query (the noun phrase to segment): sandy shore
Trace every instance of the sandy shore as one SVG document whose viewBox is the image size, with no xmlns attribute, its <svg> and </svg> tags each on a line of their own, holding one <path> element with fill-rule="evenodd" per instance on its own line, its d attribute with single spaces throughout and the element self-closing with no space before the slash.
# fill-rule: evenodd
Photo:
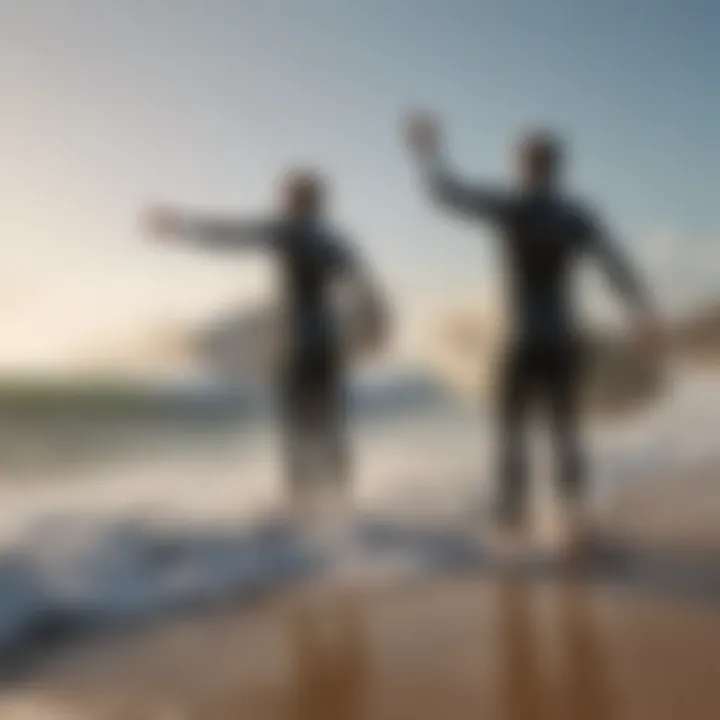
<svg viewBox="0 0 720 720">
<path fill-rule="evenodd" d="M 698 493 L 673 489 L 673 502 L 659 502 L 656 514 L 628 512 L 627 526 L 677 550 L 686 538 L 686 548 L 663 569 L 660 550 L 641 569 L 606 575 L 595 573 L 581 581 L 556 576 L 533 578 L 470 572 L 462 576 L 427 577 L 410 581 L 344 584 L 336 582 L 296 588 L 243 609 L 228 608 L 193 617 L 167 619 L 151 626 L 128 629 L 125 634 L 92 638 L 57 652 L 0 692 L 0 715 L 3 719 L 194 720 L 269 719 L 326 720 L 422 720 L 434 718 L 536 720 L 714 720 L 720 716 L 720 595 L 692 591 L 712 567 L 720 569 L 720 520 L 716 476 L 693 483 Z M 706 565 L 692 565 L 682 559 L 700 557 Z M 664 582 L 652 583 L 653 573 L 666 574 Z"/>
<path fill-rule="evenodd" d="M 561 584 L 535 584 L 458 578 L 408 587 L 352 590 L 330 587 L 299 590 L 246 613 L 221 613 L 210 617 L 168 623 L 149 632 L 136 631 L 120 639 L 105 639 L 74 650 L 42 669 L 30 684 L 5 693 L 0 708 L 5 719 L 80 718 L 158 720 L 377 718 L 419 720 L 426 718 L 537 718 L 663 720 L 718 718 L 720 711 L 720 616 L 717 609 Z"/>
</svg>

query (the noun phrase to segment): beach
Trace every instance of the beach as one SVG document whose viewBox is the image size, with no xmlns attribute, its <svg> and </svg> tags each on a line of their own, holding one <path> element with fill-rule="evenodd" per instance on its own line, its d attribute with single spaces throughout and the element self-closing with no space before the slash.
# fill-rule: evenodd
<svg viewBox="0 0 720 720">
<path fill-rule="evenodd" d="M 148 424 L 141 453 L 130 453 L 126 435 L 117 456 L 90 459 L 49 480 L 5 482 L 1 489 L 4 510 L 0 639 L 3 661 L 0 715 L 9 720 L 54 718 L 131 720 L 263 718 L 627 718 L 717 718 L 720 708 L 717 668 L 720 664 L 720 465 L 715 441 L 718 383 L 695 375 L 690 382 L 651 409 L 592 431 L 589 442 L 594 464 L 594 508 L 607 546 L 597 557 L 575 570 L 531 553 L 518 567 L 498 561 L 479 534 L 478 505 L 487 494 L 487 436 L 467 414 L 439 406 L 435 395 L 402 390 L 367 422 L 356 418 L 357 489 L 352 513 L 334 525 L 305 528 L 276 510 L 281 492 L 266 431 L 221 425 L 214 429 L 163 431 L 159 449 L 150 453 Z"/>
<path fill-rule="evenodd" d="M 252 608 L 225 609 L 87 641 L 39 665 L 28 680 L 1 696 L 0 709 L 8 720 L 55 718 L 225 720 L 231 718 L 275 719 L 298 718 L 399 719 L 470 718 L 675 720 L 680 717 L 711 720 L 720 712 L 717 669 L 720 665 L 720 617 L 717 606 L 650 593 L 644 594 L 584 583 L 462 577 L 428 579 L 418 582 L 355 587 L 334 583 L 298 588 L 260 602 Z"/>
</svg>

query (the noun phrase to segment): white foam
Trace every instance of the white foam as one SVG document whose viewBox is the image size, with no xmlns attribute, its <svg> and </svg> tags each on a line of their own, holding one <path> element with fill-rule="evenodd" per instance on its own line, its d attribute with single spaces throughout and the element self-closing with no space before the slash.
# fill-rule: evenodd
<svg viewBox="0 0 720 720">
<path fill-rule="evenodd" d="M 425 554 L 437 563 L 437 549 L 432 543 L 390 553 L 387 544 L 354 533 L 351 519 L 334 532 L 310 534 L 288 522 L 275 519 L 283 506 L 276 438 L 264 434 L 253 445 L 224 442 L 203 453 L 195 447 L 125 462 L 121 459 L 90 467 L 70 480 L 45 479 L 31 485 L 7 482 L 0 487 L 1 536 L 0 589 L 0 652 L 7 649 L 49 622 L 84 625 L 253 593 L 318 572 L 336 572 L 355 582 L 415 572 L 423 567 Z M 388 522 L 408 516 L 451 520 L 466 513 L 488 488 L 490 438 L 482 426 L 463 417 L 427 414 L 358 427 L 355 448 L 357 461 L 356 508 L 363 513 L 383 513 Z M 591 438 L 596 478 L 601 493 L 619 493 L 629 484 L 664 476 L 676 477 L 701 463 L 720 463 L 720 449 L 716 440 L 720 408 L 720 383 L 715 375 L 686 377 L 660 405 L 633 418 L 597 429 Z"/>
</svg>

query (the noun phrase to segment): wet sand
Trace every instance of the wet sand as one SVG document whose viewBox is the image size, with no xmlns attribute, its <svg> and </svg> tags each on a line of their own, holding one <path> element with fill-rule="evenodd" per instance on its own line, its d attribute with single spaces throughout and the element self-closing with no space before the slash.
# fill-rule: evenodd
<svg viewBox="0 0 720 720">
<path fill-rule="evenodd" d="M 298 590 L 246 613 L 223 612 L 209 617 L 167 623 L 150 631 L 135 630 L 122 638 L 108 638 L 79 647 L 41 669 L 31 683 L 4 694 L 0 707 L 3 719 L 91 718 L 119 720 L 324 719 L 514 718 L 521 720 L 626 718 L 630 720 L 714 719 L 720 716 L 720 615 L 715 607 L 697 606 L 562 583 L 527 584 L 510 580 L 449 579 L 402 587 L 353 589 L 328 587 Z"/>
<path fill-rule="evenodd" d="M 474 573 L 392 582 L 327 583 L 295 588 L 246 608 L 222 608 L 200 616 L 170 619 L 117 635 L 88 639 L 49 657 L 21 681 L 0 691 L 0 717 L 6 720 L 84 718 L 103 720 L 379 720 L 482 719 L 491 720 L 714 720 L 720 716 L 720 596 L 688 592 L 688 580 L 675 566 L 670 584 L 633 583 L 632 573 L 619 583 L 597 576 L 581 580 L 558 576 L 534 578 Z M 686 537 L 693 557 L 702 549 L 705 562 L 718 563 L 720 523 L 711 521 L 708 488 L 718 484 L 706 476 L 693 503 L 687 489 L 644 522 L 631 512 L 635 531 L 663 539 L 677 549 Z"/>
</svg>

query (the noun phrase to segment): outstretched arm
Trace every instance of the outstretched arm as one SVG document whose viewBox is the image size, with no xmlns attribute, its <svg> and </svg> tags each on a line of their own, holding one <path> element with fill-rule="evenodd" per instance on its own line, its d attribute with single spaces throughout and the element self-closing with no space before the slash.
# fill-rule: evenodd
<svg viewBox="0 0 720 720">
<path fill-rule="evenodd" d="M 277 226 L 276 222 L 268 220 L 223 219 L 194 215 L 177 209 L 164 207 L 155 207 L 145 211 L 143 219 L 143 226 L 153 236 L 161 239 L 174 238 L 209 247 L 228 248 L 267 247 L 275 241 Z"/>
<path fill-rule="evenodd" d="M 504 194 L 487 185 L 468 182 L 460 178 L 449 170 L 443 156 L 440 125 L 430 117 L 420 116 L 411 119 L 407 128 L 407 142 L 419 170 L 424 183 L 433 199 L 451 209 L 467 215 L 491 219 L 496 219 L 503 213 L 506 203 Z"/>
</svg>

